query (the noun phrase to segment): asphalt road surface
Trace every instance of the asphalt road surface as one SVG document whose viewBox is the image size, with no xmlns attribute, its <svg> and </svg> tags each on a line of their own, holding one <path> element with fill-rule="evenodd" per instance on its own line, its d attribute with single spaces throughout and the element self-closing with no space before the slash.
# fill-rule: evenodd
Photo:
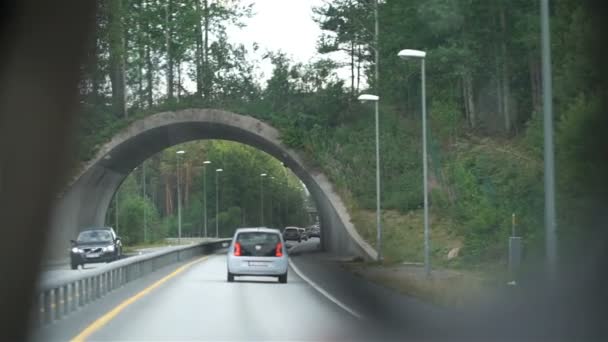
<svg viewBox="0 0 608 342">
<path fill-rule="evenodd" d="M 226 281 L 226 257 L 222 254 L 215 254 L 197 260 L 177 274 L 168 273 L 168 280 L 150 290 L 148 285 L 140 284 L 138 289 L 120 300 L 111 298 L 95 309 L 96 303 L 85 309 L 77 318 L 69 317 L 42 331 L 34 340 L 65 340 L 79 336 L 90 341 L 118 341 L 137 340 L 141 341 L 228 340 L 309 340 L 324 341 L 365 339 L 360 319 L 338 305 L 300 276 L 290 266 L 287 284 L 280 284 L 274 277 L 237 277 L 233 284 Z M 293 246 L 315 251 L 319 242 L 317 238 Z M 81 320 L 89 315 L 87 324 L 69 322 Z"/>
</svg>

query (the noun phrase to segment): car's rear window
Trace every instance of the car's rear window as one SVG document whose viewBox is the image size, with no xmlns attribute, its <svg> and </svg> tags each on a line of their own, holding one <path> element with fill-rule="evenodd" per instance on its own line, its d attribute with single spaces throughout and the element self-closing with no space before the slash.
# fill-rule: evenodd
<svg viewBox="0 0 608 342">
<path fill-rule="evenodd" d="M 269 244 L 275 246 L 280 240 L 280 236 L 276 233 L 262 232 L 244 232 L 238 234 L 236 241 L 244 245 L 265 245 Z"/>
<path fill-rule="evenodd" d="M 287 228 L 286 227 L 285 232 L 294 232 L 298 230 L 295 228 Z"/>
</svg>

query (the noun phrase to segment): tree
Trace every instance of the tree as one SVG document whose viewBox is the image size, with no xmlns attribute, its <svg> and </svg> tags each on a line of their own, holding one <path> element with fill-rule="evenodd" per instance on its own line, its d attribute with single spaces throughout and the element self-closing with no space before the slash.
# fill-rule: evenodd
<svg viewBox="0 0 608 342">
<path fill-rule="evenodd" d="M 127 113 L 126 102 L 126 80 L 125 63 L 126 59 L 125 32 L 123 24 L 123 15 L 124 11 L 123 7 L 122 0 L 110 0 L 108 3 L 108 24 L 110 67 L 110 78 L 112 86 L 112 104 L 113 110 L 117 115 L 126 117 Z"/>
</svg>

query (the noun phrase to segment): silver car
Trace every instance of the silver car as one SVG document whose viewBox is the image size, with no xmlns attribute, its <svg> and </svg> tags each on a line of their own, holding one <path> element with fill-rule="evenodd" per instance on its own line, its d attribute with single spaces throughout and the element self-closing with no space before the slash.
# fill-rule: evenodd
<svg viewBox="0 0 608 342">
<path fill-rule="evenodd" d="M 280 232 L 278 229 L 263 228 L 238 228 L 235 233 L 229 248 L 227 258 L 227 278 L 228 282 L 233 282 L 235 276 L 277 276 L 280 283 L 287 283 L 288 258 L 284 241 Z"/>
</svg>

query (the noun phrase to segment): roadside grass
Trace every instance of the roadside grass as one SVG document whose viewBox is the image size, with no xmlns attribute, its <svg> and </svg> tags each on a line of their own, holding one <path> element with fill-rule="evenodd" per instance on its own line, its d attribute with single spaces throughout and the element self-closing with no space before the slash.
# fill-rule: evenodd
<svg viewBox="0 0 608 342">
<path fill-rule="evenodd" d="M 400 265 L 387 266 L 363 263 L 353 264 L 345 264 L 346 268 L 357 275 L 403 294 L 417 298 L 437 305 L 449 307 L 463 307 L 481 302 L 496 289 L 488 281 L 479 274 L 469 271 L 458 271 L 441 269 L 433 271 L 431 277 L 427 279 L 424 274 L 424 270 L 422 266 Z"/>
<path fill-rule="evenodd" d="M 404 294 L 443 306 L 461 306 L 478 302 L 508 281 L 506 265 L 494 263 L 470 265 L 465 263 L 462 258 L 463 250 L 460 251 L 460 256 L 448 261 L 447 256 L 450 250 L 457 247 L 462 248 L 463 238 L 456 233 L 458 231 L 451 220 L 430 214 L 430 235 L 432 276 L 427 279 L 424 273 L 423 263 L 424 259 L 424 239 L 423 210 L 416 210 L 403 214 L 393 210 L 384 210 L 382 216 L 383 240 L 383 250 L 384 260 L 382 264 L 374 262 L 344 264 L 346 268 L 358 275 Z M 376 220 L 375 211 L 367 210 L 351 210 L 353 223 L 363 238 L 375 247 L 376 239 Z"/>
<path fill-rule="evenodd" d="M 384 210 L 382 214 L 383 248 L 384 264 L 391 264 L 407 262 L 411 263 L 424 262 L 424 234 L 423 213 L 422 209 L 402 214 L 395 210 Z M 430 240 L 432 260 L 433 265 L 447 265 L 447 254 L 453 248 L 462 247 L 462 238 L 457 235 L 449 220 L 431 215 L 430 220 Z M 376 243 L 376 216 L 375 211 L 365 210 L 352 210 L 352 221 L 356 228 L 365 240 L 375 247 Z"/>
</svg>

